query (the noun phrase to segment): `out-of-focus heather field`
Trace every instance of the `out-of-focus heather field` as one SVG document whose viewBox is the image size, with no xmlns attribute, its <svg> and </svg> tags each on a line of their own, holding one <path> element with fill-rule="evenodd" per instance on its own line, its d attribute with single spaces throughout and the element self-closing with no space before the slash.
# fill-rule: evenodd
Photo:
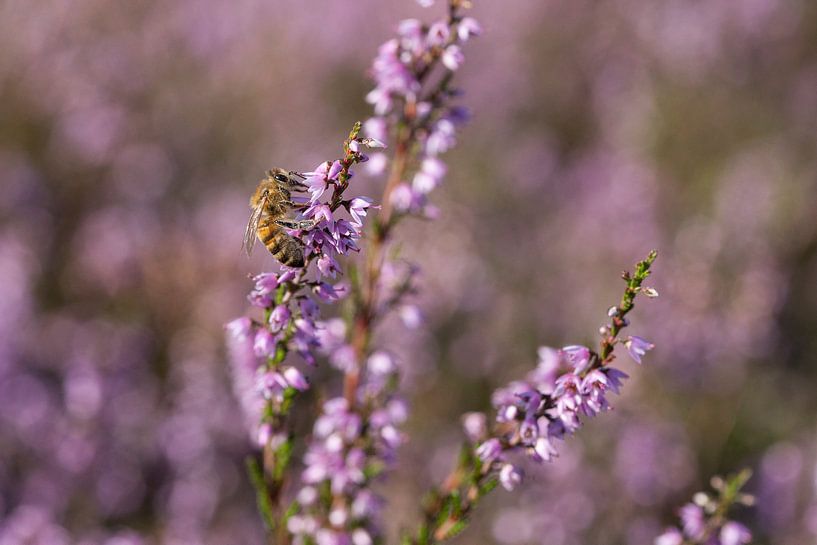
<svg viewBox="0 0 817 545">
<path fill-rule="evenodd" d="M 621 292 L 620 271 L 655 247 L 661 251 L 652 282 L 662 297 L 641 303 L 631 317 L 639 332 L 657 345 L 641 369 L 622 361 L 633 380 L 616 407 L 566 442 L 558 461 L 535 470 L 520 493 L 497 492 L 478 509 L 473 526 L 454 541 L 459 544 L 648 545 L 692 493 L 704 487 L 709 475 L 751 465 L 758 506 L 741 513 L 761 543 L 802 545 L 817 540 L 817 49 L 817 4 L 810 0 L 476 0 L 473 13 L 484 25 L 484 36 L 468 45 L 468 60 L 458 77 L 474 116 L 449 160 L 449 177 L 436 198 L 440 221 L 405 223 L 397 236 L 423 269 L 421 306 L 428 326 L 411 339 L 382 328 L 379 343 L 400 352 L 413 407 L 401 468 L 387 490 L 392 528 L 412 520 L 420 492 L 447 472 L 461 437 L 459 414 L 488 408 L 490 391 L 535 366 L 537 346 L 595 342 L 598 328 Z M 352 123 L 368 116 L 366 71 L 378 45 L 390 36 L 399 18 L 423 15 L 414 1 L 302 2 L 235 0 L 33 2 L 10 0 L 0 10 L 0 544 L 260 544 L 263 532 L 241 461 L 251 449 L 232 390 L 223 342 L 223 324 L 246 310 L 247 275 L 278 266 L 264 251 L 249 260 L 239 253 L 249 195 L 265 169 L 275 166 L 305 170 L 332 156 Z M 380 194 L 359 177 L 360 193 Z"/>
</svg>

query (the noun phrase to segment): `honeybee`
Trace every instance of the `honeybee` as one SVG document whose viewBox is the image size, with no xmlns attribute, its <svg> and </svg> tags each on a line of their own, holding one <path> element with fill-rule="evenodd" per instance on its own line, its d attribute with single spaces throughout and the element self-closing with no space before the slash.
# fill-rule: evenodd
<svg viewBox="0 0 817 545">
<path fill-rule="evenodd" d="M 287 212 L 300 206 L 291 200 L 291 192 L 302 191 L 307 187 L 297 178 L 304 178 L 299 173 L 276 168 L 267 172 L 267 177 L 259 183 L 249 203 L 252 212 L 246 228 L 242 246 L 246 249 L 247 255 L 251 254 L 256 238 L 263 243 L 274 257 L 284 265 L 291 267 L 304 267 L 304 243 L 287 233 L 284 229 L 308 229 L 316 223 L 312 220 L 295 220 L 284 218 Z"/>
</svg>

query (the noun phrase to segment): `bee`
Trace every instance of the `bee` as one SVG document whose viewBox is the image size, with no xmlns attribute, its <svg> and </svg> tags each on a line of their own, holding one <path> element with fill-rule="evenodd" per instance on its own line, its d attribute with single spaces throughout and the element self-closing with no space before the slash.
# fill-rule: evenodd
<svg viewBox="0 0 817 545">
<path fill-rule="evenodd" d="M 287 211 L 301 207 L 291 200 L 291 192 L 302 191 L 307 187 L 298 179 L 304 176 L 296 172 L 276 168 L 267 172 L 267 177 L 259 183 L 249 202 L 252 212 L 246 228 L 242 246 L 246 249 L 247 255 L 251 254 L 256 238 L 264 244 L 273 256 L 285 266 L 304 267 L 304 243 L 287 233 L 284 229 L 307 229 L 314 226 L 315 220 L 292 220 L 285 217 Z"/>
</svg>

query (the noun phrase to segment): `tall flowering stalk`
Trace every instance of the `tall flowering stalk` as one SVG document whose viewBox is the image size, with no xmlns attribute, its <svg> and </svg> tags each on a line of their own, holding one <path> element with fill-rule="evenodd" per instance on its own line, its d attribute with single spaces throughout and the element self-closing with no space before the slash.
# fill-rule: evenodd
<svg viewBox="0 0 817 545">
<path fill-rule="evenodd" d="M 364 124 L 368 138 L 360 138 L 357 124 L 344 145 L 344 158 L 324 163 L 304 176 L 310 198 L 302 203 L 302 218 L 318 221 L 311 230 L 290 232 L 304 241 L 307 250 L 304 268 L 256 276 L 250 302 L 263 310 L 263 320 L 242 317 L 230 324 L 236 388 L 263 452 L 263 464 L 251 459 L 247 466 L 257 490 L 259 507 L 275 542 L 366 545 L 378 540 L 377 510 L 382 501 L 369 490 L 370 483 L 390 466 L 402 437 L 398 427 L 406 417 L 406 407 L 397 395 L 397 368 L 388 352 L 371 350 L 373 329 L 386 313 L 403 304 L 405 296 L 413 292 L 414 266 L 387 261 L 384 256 L 394 228 L 401 218 L 411 215 L 433 216 L 434 210 L 428 201 L 428 193 L 439 184 L 447 169 L 438 156 L 454 145 L 456 126 L 466 118 L 464 109 L 450 105 L 457 92 L 451 85 L 453 75 L 463 61 L 460 45 L 481 31 L 476 21 L 461 14 L 470 4 L 462 0 L 450 0 L 446 17 L 428 25 L 412 19 L 400 23 L 397 37 L 382 45 L 371 69 L 377 86 L 367 97 L 377 114 Z M 316 351 L 325 355 L 331 364 L 343 373 L 343 395 L 324 401 L 306 449 L 300 490 L 282 516 L 278 506 L 295 438 L 285 427 L 294 396 L 310 386 L 301 370 L 285 363 L 290 354 L 297 353 L 309 364 L 314 363 Z M 348 277 L 352 284 L 327 282 L 342 272 L 337 257 L 357 250 L 365 216 L 373 201 L 367 197 L 343 198 L 352 176 L 351 166 L 369 159 L 372 173 L 389 172 L 381 199 L 382 207 L 366 240 L 364 266 L 349 263 Z M 320 319 L 317 301 L 333 303 L 351 292 L 349 321 Z M 360 153 L 361 146 L 383 147 L 383 141 L 394 141 L 392 157 L 378 153 L 369 158 Z M 341 205 L 349 212 L 351 220 L 334 218 Z M 331 187 L 331 197 L 323 197 Z"/>
<path fill-rule="evenodd" d="M 676 527 L 669 528 L 654 541 L 655 545 L 745 545 L 751 542 L 752 536 L 749 530 L 743 525 L 727 518 L 730 510 L 735 504 L 751 505 L 755 502 L 753 497 L 740 491 L 751 476 L 751 471 L 745 470 L 725 480 L 719 477 L 714 477 L 711 482 L 715 494 L 700 492 L 693 497 L 693 501 L 685 505 L 679 510 L 680 520 L 680 529 Z"/>
<path fill-rule="evenodd" d="M 465 119 L 464 110 L 451 104 L 457 93 L 451 86 L 453 75 L 463 60 L 460 45 L 480 31 L 477 22 L 461 14 L 468 5 L 460 0 L 450 0 L 447 17 L 428 25 L 414 19 L 401 22 L 396 37 L 381 46 L 371 69 L 377 87 L 366 96 L 377 114 L 363 125 L 368 136 L 375 141 L 393 142 L 393 154 L 377 153 L 371 157 L 371 171 L 376 174 L 389 170 L 381 199 L 382 209 L 375 219 L 365 250 L 365 263 L 362 267 L 350 266 L 351 290 L 350 322 L 326 322 L 322 348 L 330 361 L 343 372 L 343 396 L 324 402 L 304 459 L 303 484 L 291 509 L 293 515 L 287 519 L 287 528 L 298 543 L 369 545 L 380 540 L 378 513 L 382 500 L 371 491 L 370 484 L 391 466 L 402 437 L 398 427 L 406 419 L 406 408 L 396 391 L 399 373 L 389 353 L 372 349 L 373 330 L 386 314 L 404 304 L 405 297 L 413 292 L 416 266 L 386 260 L 386 251 L 398 220 L 411 215 L 430 217 L 435 213 L 427 196 L 441 181 L 447 169 L 438 156 L 454 145 L 456 126 Z"/>
<path fill-rule="evenodd" d="M 228 323 L 235 389 L 242 403 L 251 433 L 263 451 L 262 465 L 253 458 L 248 460 L 248 470 L 257 489 L 259 507 L 269 528 L 276 528 L 274 509 L 280 494 L 293 446 L 293 437 L 287 426 L 287 418 L 295 396 L 309 388 L 309 382 L 300 368 L 284 364 L 291 352 L 297 354 L 309 365 L 315 365 L 315 348 L 320 346 L 319 303 L 333 304 L 348 294 L 348 284 L 332 281 L 342 273 L 337 258 L 359 250 L 357 240 L 361 237 L 364 219 L 372 202 L 368 197 L 345 198 L 344 194 L 353 175 L 352 166 L 369 159 L 360 151 L 364 147 L 384 147 L 381 142 L 359 136 L 361 125 L 356 123 L 343 145 L 343 158 L 322 163 L 313 171 L 304 174 L 304 185 L 310 195 L 295 199 L 303 217 L 313 221 L 308 231 L 295 230 L 289 232 L 305 243 L 305 262 L 302 268 L 282 267 L 280 273 L 263 273 L 253 277 L 254 287 L 248 297 L 250 304 L 262 310 L 261 320 L 246 316 Z M 346 210 L 350 218 L 338 217 L 341 208 Z"/>
<path fill-rule="evenodd" d="M 626 317 L 633 308 L 636 297 L 640 292 L 654 298 L 658 293 L 643 284 L 657 255 L 653 250 L 644 261 L 637 263 L 633 274 L 623 273 L 626 286 L 620 303 L 607 311 L 611 322 L 600 329 L 601 338 L 598 351 L 583 346 L 573 345 L 557 350 L 546 347 L 539 348 L 539 365 L 523 380 L 514 382 L 495 391 L 492 400 L 496 413 L 494 424 L 489 426 L 483 413 L 470 413 L 463 416 L 463 426 L 470 442 L 463 446 L 456 468 L 440 486 L 429 492 L 425 500 L 425 518 L 417 531 L 403 538 L 408 544 L 425 545 L 443 541 L 460 533 L 467 525 L 468 517 L 481 498 L 500 484 L 507 490 L 512 490 L 523 481 L 524 472 L 516 461 L 521 454 L 538 463 L 550 461 L 557 455 L 556 442 L 580 429 L 582 419 L 609 410 L 608 393 L 619 393 L 626 374 L 611 366 L 615 358 L 614 347 L 622 343 L 636 362 L 641 363 L 641 357 L 654 346 L 636 335 L 620 338 L 620 332 L 630 324 Z"/>
</svg>

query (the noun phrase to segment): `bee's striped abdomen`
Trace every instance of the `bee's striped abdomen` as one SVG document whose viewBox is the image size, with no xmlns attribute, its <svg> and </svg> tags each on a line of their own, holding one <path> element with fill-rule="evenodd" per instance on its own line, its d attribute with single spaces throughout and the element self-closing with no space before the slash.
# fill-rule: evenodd
<svg viewBox="0 0 817 545">
<path fill-rule="evenodd" d="M 260 223 L 257 230 L 257 235 L 259 239 L 267 248 L 274 257 L 284 265 L 292 267 L 304 267 L 303 244 L 299 241 L 286 233 L 282 227 L 274 223 L 273 219 L 263 219 Z"/>
</svg>

